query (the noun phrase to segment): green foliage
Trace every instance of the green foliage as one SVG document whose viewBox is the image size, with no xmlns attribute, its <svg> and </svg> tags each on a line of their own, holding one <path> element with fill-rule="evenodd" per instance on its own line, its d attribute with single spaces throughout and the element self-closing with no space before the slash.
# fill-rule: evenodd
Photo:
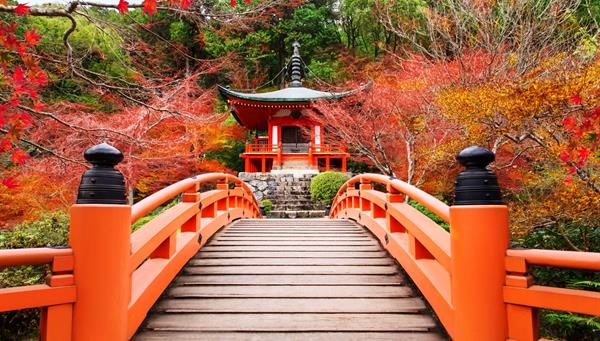
<svg viewBox="0 0 600 341">
<path fill-rule="evenodd" d="M 37 221 L 21 223 L 11 230 L 0 230 L 0 249 L 28 248 L 39 247 L 47 247 L 66 246 L 68 241 L 69 216 L 65 213 L 52 213 L 46 215 Z"/>
<path fill-rule="evenodd" d="M 107 113 L 114 111 L 114 108 L 110 102 L 104 100 L 97 95 L 89 92 L 79 83 L 71 79 L 58 79 L 54 81 L 51 81 L 48 87 L 44 90 L 43 94 L 46 100 L 50 103 L 65 101 L 82 104 L 86 106 L 91 110 L 98 110 Z"/>
<path fill-rule="evenodd" d="M 43 247 L 58 247 L 68 245 L 69 216 L 64 213 L 54 213 L 47 215 L 36 221 L 19 224 L 13 230 L 0 230 L 0 249 Z M 18 340 L 35 339 L 39 322 L 39 309 L 26 309 L 22 310 L 0 313 L 0 340 Z M 43 283 L 48 273 L 48 266 L 22 266 L 8 268 L 0 271 L 0 288 L 30 285 Z"/>
<path fill-rule="evenodd" d="M 600 340 L 600 318 L 596 316 L 586 316 L 567 313 L 548 311 L 541 311 L 541 328 L 542 334 L 550 335 L 567 340 L 589 341 Z"/>
<path fill-rule="evenodd" d="M 192 45 L 193 41 L 192 37 L 194 33 L 193 28 L 185 21 L 180 20 L 170 23 L 169 32 L 170 39 L 175 42 L 179 43 L 183 45 Z"/>
<path fill-rule="evenodd" d="M 384 46 L 389 50 L 395 51 L 402 47 L 400 39 L 397 36 L 386 30 L 382 23 L 373 16 L 377 10 L 376 8 L 377 0 L 344 0 L 340 2 L 340 29 L 342 40 L 348 48 L 352 49 L 359 54 L 376 57 L 381 53 L 381 47 Z M 417 31 L 420 26 L 423 26 L 425 21 L 424 14 L 428 6 L 426 0 L 399 0 L 395 1 L 381 1 L 381 4 L 391 3 L 390 9 L 390 17 L 394 19 L 393 24 L 412 25 Z"/>
<path fill-rule="evenodd" d="M 409 200 L 409 205 L 413 207 L 435 222 L 436 223 L 441 227 L 447 231 L 450 231 L 450 225 L 431 211 L 424 206 L 418 202 L 413 200 Z"/>
<path fill-rule="evenodd" d="M 323 172 L 312 178 L 310 186 L 310 191 L 312 200 L 320 202 L 324 204 L 331 204 L 339 189 L 348 179 L 347 173 L 335 172 Z"/>
<path fill-rule="evenodd" d="M 321 61 L 313 59 L 308 66 L 310 72 L 309 77 L 316 77 L 322 80 L 329 82 L 335 82 L 342 78 L 343 74 L 343 69 L 341 63 L 337 60 L 333 60 Z"/>
<path fill-rule="evenodd" d="M 311 65 L 312 60 L 319 60 L 323 69 L 318 71 L 321 78 L 335 79 L 334 74 L 338 72 L 336 65 L 335 50 L 330 48 L 341 42 L 335 21 L 336 17 L 331 4 L 325 1 L 307 1 L 292 11 L 287 11 L 280 17 L 268 22 L 257 23 L 253 30 L 229 33 L 223 35 L 213 31 L 203 31 L 205 49 L 209 57 L 215 58 L 232 53 L 240 57 L 238 62 L 243 65 L 249 79 L 258 76 L 263 76 L 266 70 L 269 76 L 265 79 L 270 79 L 282 70 L 291 53 L 291 46 L 294 41 L 299 41 L 301 45 L 301 54 L 306 64 Z M 313 64 L 314 68 L 319 70 L 319 65 Z"/>
<path fill-rule="evenodd" d="M 110 27 L 99 27 L 85 18 L 80 16 L 76 16 L 77 28 L 69 38 L 69 42 L 73 49 L 74 55 L 81 55 L 86 57 L 82 61 L 82 65 L 92 71 L 105 73 L 110 76 L 122 77 L 130 75 L 129 71 L 131 62 L 125 51 L 121 47 L 124 42 L 122 36 L 115 30 Z M 63 36 L 65 31 L 70 27 L 70 22 L 62 18 L 36 17 L 29 17 L 30 25 L 37 30 L 35 31 L 42 35 L 42 47 L 45 51 L 60 54 L 64 54 Z M 103 19 L 110 21 L 112 17 L 103 13 Z"/>
<path fill-rule="evenodd" d="M 221 141 L 219 149 L 207 151 L 204 156 L 205 158 L 218 161 L 231 170 L 239 172 L 244 171 L 244 160 L 238 156 L 245 151 L 245 141 L 235 138 L 228 138 Z M 231 114 L 224 124 L 227 125 L 238 124 Z"/>
<path fill-rule="evenodd" d="M 273 209 L 273 203 L 268 199 L 262 199 L 261 201 L 261 205 L 264 207 L 265 215 L 269 217 Z"/>
<path fill-rule="evenodd" d="M 131 227 L 132 233 L 140 228 L 145 224 L 149 222 L 168 209 L 174 206 L 181 201 L 178 199 L 174 199 L 166 204 L 157 208 L 145 216 L 141 218 L 132 225 Z"/>
</svg>

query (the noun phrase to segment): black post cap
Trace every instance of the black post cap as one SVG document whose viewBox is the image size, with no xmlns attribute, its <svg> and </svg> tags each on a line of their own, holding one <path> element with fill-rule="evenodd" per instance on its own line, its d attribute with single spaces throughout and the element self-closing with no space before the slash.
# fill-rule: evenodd
<svg viewBox="0 0 600 341">
<path fill-rule="evenodd" d="M 77 200 L 77 204 L 127 204 L 127 199 L 124 175 L 113 167 L 123 160 L 123 154 L 116 148 L 106 143 L 102 143 L 94 146 L 85 151 L 84 158 L 94 166 L 82 175 Z"/>
<path fill-rule="evenodd" d="M 496 174 L 486 168 L 495 159 L 495 155 L 489 150 L 485 148 L 477 146 L 471 146 L 461 151 L 457 156 L 457 159 L 466 169 L 459 173 L 456 183 L 454 205 L 494 205 L 503 204 L 501 198 L 501 193 Z"/>
</svg>

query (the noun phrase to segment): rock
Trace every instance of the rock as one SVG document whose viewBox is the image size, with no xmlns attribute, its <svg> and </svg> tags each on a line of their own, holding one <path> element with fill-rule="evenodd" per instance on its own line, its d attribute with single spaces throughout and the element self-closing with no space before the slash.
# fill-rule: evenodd
<svg viewBox="0 0 600 341">
<path fill-rule="evenodd" d="M 267 189 L 268 185 L 266 181 L 262 181 L 260 182 L 259 182 L 256 188 L 260 191 L 265 191 L 263 190 Z"/>
</svg>

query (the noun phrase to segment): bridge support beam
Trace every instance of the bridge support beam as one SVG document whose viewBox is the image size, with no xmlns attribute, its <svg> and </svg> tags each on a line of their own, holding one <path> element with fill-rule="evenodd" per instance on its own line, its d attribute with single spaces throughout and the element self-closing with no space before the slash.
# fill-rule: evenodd
<svg viewBox="0 0 600 341">
<path fill-rule="evenodd" d="M 460 341 L 505 341 L 508 335 L 507 312 L 503 296 L 506 274 L 505 259 L 509 241 L 509 231 L 508 208 L 502 205 L 499 186 L 495 174 L 485 168 L 494 160 L 494 154 L 485 148 L 477 147 L 469 147 L 458 154 L 458 161 L 467 168 L 458 177 L 456 186 L 455 205 L 450 208 L 452 274 L 451 279 L 452 302 L 455 318 L 453 339 Z"/>
</svg>

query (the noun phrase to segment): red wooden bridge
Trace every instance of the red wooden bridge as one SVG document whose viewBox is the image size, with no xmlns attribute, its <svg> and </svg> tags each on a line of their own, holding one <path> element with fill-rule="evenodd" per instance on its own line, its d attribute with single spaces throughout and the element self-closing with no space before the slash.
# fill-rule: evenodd
<svg viewBox="0 0 600 341">
<path fill-rule="evenodd" d="M 206 174 L 182 180 L 130 206 L 112 192 L 125 190 L 121 179 L 113 168 L 123 157 L 112 153 L 85 155 L 95 166 L 83 176 L 78 203 L 71 208 L 70 247 L 0 250 L 0 267 L 49 263 L 51 272 L 45 284 L 0 289 L 0 311 L 41 307 L 40 336 L 42 340 L 169 340 L 188 339 L 243 340 L 377 339 L 404 340 L 538 340 L 538 308 L 599 316 L 600 312 L 600 293 L 536 285 L 528 269 L 534 265 L 600 271 L 600 254 L 566 251 L 509 249 L 508 207 L 490 199 L 494 193 L 487 191 L 488 182 L 458 177 L 465 183 L 463 189 L 476 193 L 482 200 L 459 199 L 450 207 L 432 196 L 397 179 L 375 174 L 361 174 L 349 180 L 339 191 L 327 220 L 282 220 L 262 219 L 258 203 L 247 186 L 235 176 L 224 174 Z M 182 200 L 132 233 L 131 224 L 178 196 Z M 405 202 L 406 196 L 420 203 L 450 225 L 450 233 Z M 485 172 L 490 155 L 472 155 L 463 162 L 469 172 Z M 108 184 L 103 192 L 95 187 L 99 182 Z"/>
</svg>

